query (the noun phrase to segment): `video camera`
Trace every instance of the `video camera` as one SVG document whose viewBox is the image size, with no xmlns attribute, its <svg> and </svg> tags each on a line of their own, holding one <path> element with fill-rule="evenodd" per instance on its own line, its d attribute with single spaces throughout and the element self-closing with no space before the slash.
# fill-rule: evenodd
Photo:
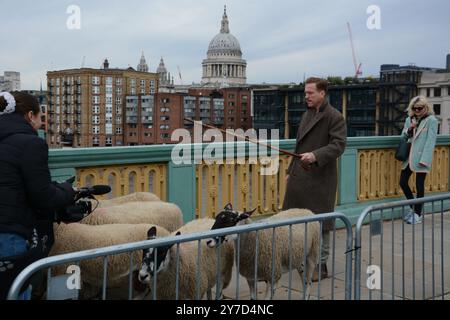
<svg viewBox="0 0 450 320">
<path fill-rule="evenodd" d="M 92 200 L 97 201 L 97 207 L 98 205 L 98 200 L 93 195 L 103 195 L 108 193 L 112 190 L 109 186 L 105 185 L 96 185 L 92 187 L 86 187 L 75 189 L 75 203 L 62 209 L 55 211 L 55 222 L 61 223 L 59 222 L 69 223 L 78 222 L 86 217 L 95 210 L 96 206 L 93 210 L 92 207 Z M 75 178 L 71 178 L 65 182 L 73 183 Z"/>
</svg>

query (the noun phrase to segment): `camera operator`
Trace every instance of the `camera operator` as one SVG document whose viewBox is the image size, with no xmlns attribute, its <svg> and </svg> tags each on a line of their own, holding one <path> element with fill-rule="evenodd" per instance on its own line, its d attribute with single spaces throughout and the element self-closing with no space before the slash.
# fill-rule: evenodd
<svg viewBox="0 0 450 320">
<path fill-rule="evenodd" d="M 55 211 L 74 203 L 75 192 L 69 183 L 60 184 L 52 182 L 48 165 L 48 147 L 45 141 L 38 136 L 37 131 L 41 126 L 41 112 L 37 99 L 31 95 L 23 92 L 1 92 L 0 97 L 0 299 L 4 299 L 14 279 L 26 266 L 39 259 L 47 256 L 53 243 L 53 224 Z M 24 299 L 29 298 L 31 290 L 27 289 L 20 295 Z"/>
</svg>

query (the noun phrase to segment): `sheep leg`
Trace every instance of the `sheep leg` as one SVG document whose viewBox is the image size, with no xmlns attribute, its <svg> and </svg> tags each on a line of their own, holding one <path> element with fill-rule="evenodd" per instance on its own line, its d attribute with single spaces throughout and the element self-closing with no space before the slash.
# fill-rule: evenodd
<svg viewBox="0 0 450 320">
<path fill-rule="evenodd" d="M 299 270 L 300 275 L 300 279 L 302 282 L 303 287 L 303 291 L 305 294 L 305 300 L 309 300 L 310 294 L 311 283 L 308 279 L 308 277 L 306 277 L 306 282 L 305 284 L 305 280 L 303 276 L 303 271 L 301 274 Z"/>
<path fill-rule="evenodd" d="M 306 286 L 305 282 L 303 268 L 298 268 L 297 270 L 299 274 L 301 283 L 302 283 L 303 289 L 304 291 Z"/>
<path fill-rule="evenodd" d="M 255 296 L 255 284 L 254 280 L 247 279 L 247 282 L 249 286 L 251 298 L 251 300 L 257 300 L 257 292 Z"/>
<path fill-rule="evenodd" d="M 217 299 L 220 300 L 224 299 L 223 298 L 223 283 L 219 283 L 216 287 L 216 295 L 217 297 L 217 293 L 218 291 L 219 295 Z"/>
<path fill-rule="evenodd" d="M 317 264 L 316 257 L 308 256 L 307 259 L 306 271 L 305 275 L 306 279 L 306 289 L 304 283 L 305 296 L 306 300 L 309 300 L 310 296 L 310 289 L 312 277 L 312 275 L 314 271 Z M 305 283 L 304 281 L 301 282 Z"/>
<path fill-rule="evenodd" d="M 306 278 L 306 283 L 305 280 L 305 275 L 302 269 L 298 269 L 298 271 L 303 288 L 303 290 L 305 294 L 305 300 L 309 300 L 310 296 L 310 280 L 309 282 L 307 275 Z"/>
<path fill-rule="evenodd" d="M 308 280 L 308 274 L 305 274 L 303 266 L 303 263 L 302 266 L 299 268 L 297 270 L 299 274 L 301 283 L 302 283 L 303 291 L 305 294 L 305 299 L 308 300 L 309 300 L 310 290 L 310 281 L 311 275 Z M 309 271 L 308 265 L 307 263 L 307 268 Z M 306 280 L 305 278 L 306 276 Z"/>
<path fill-rule="evenodd" d="M 266 281 L 266 287 L 265 296 L 264 300 L 271 300 L 275 294 L 275 289 L 277 285 L 277 283 L 274 283 L 272 287 L 272 282 Z"/>
</svg>

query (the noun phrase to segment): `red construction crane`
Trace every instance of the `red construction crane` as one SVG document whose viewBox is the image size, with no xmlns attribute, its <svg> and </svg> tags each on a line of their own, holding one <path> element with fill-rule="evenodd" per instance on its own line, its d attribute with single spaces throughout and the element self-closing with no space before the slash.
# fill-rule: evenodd
<svg viewBox="0 0 450 320">
<path fill-rule="evenodd" d="M 363 64 L 359 63 L 358 65 L 357 60 L 354 46 L 352 33 L 350 24 L 351 23 L 347 22 L 347 26 L 349 34 L 351 45 L 352 50 L 353 60 L 355 71 L 355 78 L 356 78 L 360 75 L 362 75 L 361 66 Z"/>
</svg>

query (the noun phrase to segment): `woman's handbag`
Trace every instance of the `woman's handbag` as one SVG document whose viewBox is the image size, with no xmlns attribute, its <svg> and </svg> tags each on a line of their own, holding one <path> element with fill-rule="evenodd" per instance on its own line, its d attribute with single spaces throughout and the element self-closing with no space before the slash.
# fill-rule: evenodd
<svg viewBox="0 0 450 320">
<path fill-rule="evenodd" d="M 403 162 L 409 158 L 410 148 L 411 148 L 411 144 L 407 142 L 408 140 L 408 138 L 403 136 L 402 137 L 398 146 L 396 150 L 395 156 L 395 160 L 396 159 Z"/>
</svg>

